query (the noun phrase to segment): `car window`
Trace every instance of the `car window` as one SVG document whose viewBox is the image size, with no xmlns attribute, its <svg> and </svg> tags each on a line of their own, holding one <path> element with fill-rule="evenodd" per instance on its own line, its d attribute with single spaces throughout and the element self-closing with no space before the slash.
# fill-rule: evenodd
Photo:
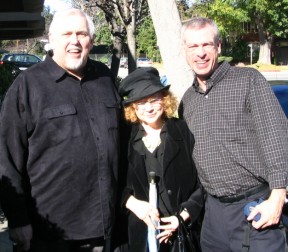
<svg viewBox="0 0 288 252">
<path fill-rule="evenodd" d="M 28 56 L 27 58 L 28 58 L 27 62 L 30 62 L 35 63 L 39 61 L 36 57 L 32 56 Z"/>
</svg>

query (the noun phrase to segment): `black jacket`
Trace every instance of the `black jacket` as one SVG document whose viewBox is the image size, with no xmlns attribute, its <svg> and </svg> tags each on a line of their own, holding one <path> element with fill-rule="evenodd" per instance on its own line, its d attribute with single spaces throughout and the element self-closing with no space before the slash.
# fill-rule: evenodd
<svg viewBox="0 0 288 252">
<path fill-rule="evenodd" d="M 183 120 L 173 119 L 168 119 L 166 122 L 167 133 L 166 134 L 165 147 L 163 161 L 163 179 L 173 213 L 179 212 L 183 208 L 187 209 L 193 222 L 198 218 L 203 206 L 203 195 L 198 182 L 197 174 L 194 163 L 192 159 L 192 154 L 194 143 L 194 138 Z M 129 163 L 127 179 L 127 186 L 123 195 L 123 206 L 132 194 L 139 200 L 148 201 L 149 197 L 149 185 L 145 167 L 144 155 L 139 154 L 134 148 L 135 137 L 139 129 L 139 124 L 133 126 L 128 150 L 128 159 Z M 129 245 L 130 251 L 147 252 L 147 228 L 146 224 L 130 211 L 128 219 Z"/>
</svg>

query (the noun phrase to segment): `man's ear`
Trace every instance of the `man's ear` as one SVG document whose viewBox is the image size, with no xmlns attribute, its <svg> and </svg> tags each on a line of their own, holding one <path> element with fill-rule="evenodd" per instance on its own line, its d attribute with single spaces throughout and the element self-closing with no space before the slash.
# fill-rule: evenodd
<svg viewBox="0 0 288 252">
<path fill-rule="evenodd" d="M 53 50 L 54 48 L 54 42 L 53 35 L 52 37 L 50 33 L 48 34 L 49 40 L 48 38 L 49 42 L 50 50 Z"/>
<path fill-rule="evenodd" d="M 90 41 L 90 50 L 92 50 L 94 43 L 95 36 L 94 34 Z"/>
<path fill-rule="evenodd" d="M 218 53 L 219 56 L 221 54 L 222 50 L 222 45 L 220 40 L 218 43 L 217 49 Z"/>
</svg>

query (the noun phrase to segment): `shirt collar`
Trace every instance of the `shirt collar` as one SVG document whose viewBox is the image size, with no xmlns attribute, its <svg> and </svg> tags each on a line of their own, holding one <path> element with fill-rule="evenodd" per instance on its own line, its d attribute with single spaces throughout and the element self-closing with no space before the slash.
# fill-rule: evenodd
<svg viewBox="0 0 288 252">
<path fill-rule="evenodd" d="M 143 126 L 142 127 L 141 123 L 138 123 L 138 131 L 136 135 L 135 136 L 134 140 L 135 142 L 141 140 L 142 140 L 142 138 L 145 134 L 145 130 Z M 167 130 L 166 124 L 165 122 L 161 130 L 160 135 L 166 132 Z"/>
<path fill-rule="evenodd" d="M 227 72 L 231 67 L 229 63 L 225 61 L 224 61 L 220 63 L 216 69 L 209 78 L 206 83 L 207 87 L 207 89 L 206 93 L 209 92 L 210 89 L 222 80 L 225 76 Z M 199 89 L 199 84 L 197 80 L 197 78 L 195 78 L 193 84 L 194 89 L 198 92 L 203 93 L 203 91 Z"/>
<path fill-rule="evenodd" d="M 45 58 L 44 62 L 47 63 L 47 68 L 51 75 L 57 82 L 69 75 L 70 76 L 72 76 L 55 62 L 52 58 L 51 55 L 47 54 Z M 92 71 L 93 71 L 93 64 L 91 64 L 90 60 L 88 57 L 88 61 L 84 70 L 84 75 L 89 72 Z"/>
</svg>

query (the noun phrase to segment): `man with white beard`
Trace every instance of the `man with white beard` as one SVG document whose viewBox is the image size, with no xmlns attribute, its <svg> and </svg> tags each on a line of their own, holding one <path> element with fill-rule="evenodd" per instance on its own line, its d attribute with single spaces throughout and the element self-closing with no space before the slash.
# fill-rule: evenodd
<svg viewBox="0 0 288 252">
<path fill-rule="evenodd" d="M 94 26 L 91 18 L 78 9 L 70 9 L 55 14 L 49 30 L 49 42 L 52 49 L 43 62 L 39 63 L 20 74 L 9 89 L 2 106 L 0 121 L 0 187 L 1 205 L 8 221 L 11 240 L 17 245 L 17 251 L 45 252 L 108 251 L 114 216 L 116 192 L 118 153 L 118 121 L 120 109 L 120 100 L 114 85 L 111 72 L 104 64 L 89 59 L 89 52 L 93 46 L 94 34 Z"/>
</svg>

